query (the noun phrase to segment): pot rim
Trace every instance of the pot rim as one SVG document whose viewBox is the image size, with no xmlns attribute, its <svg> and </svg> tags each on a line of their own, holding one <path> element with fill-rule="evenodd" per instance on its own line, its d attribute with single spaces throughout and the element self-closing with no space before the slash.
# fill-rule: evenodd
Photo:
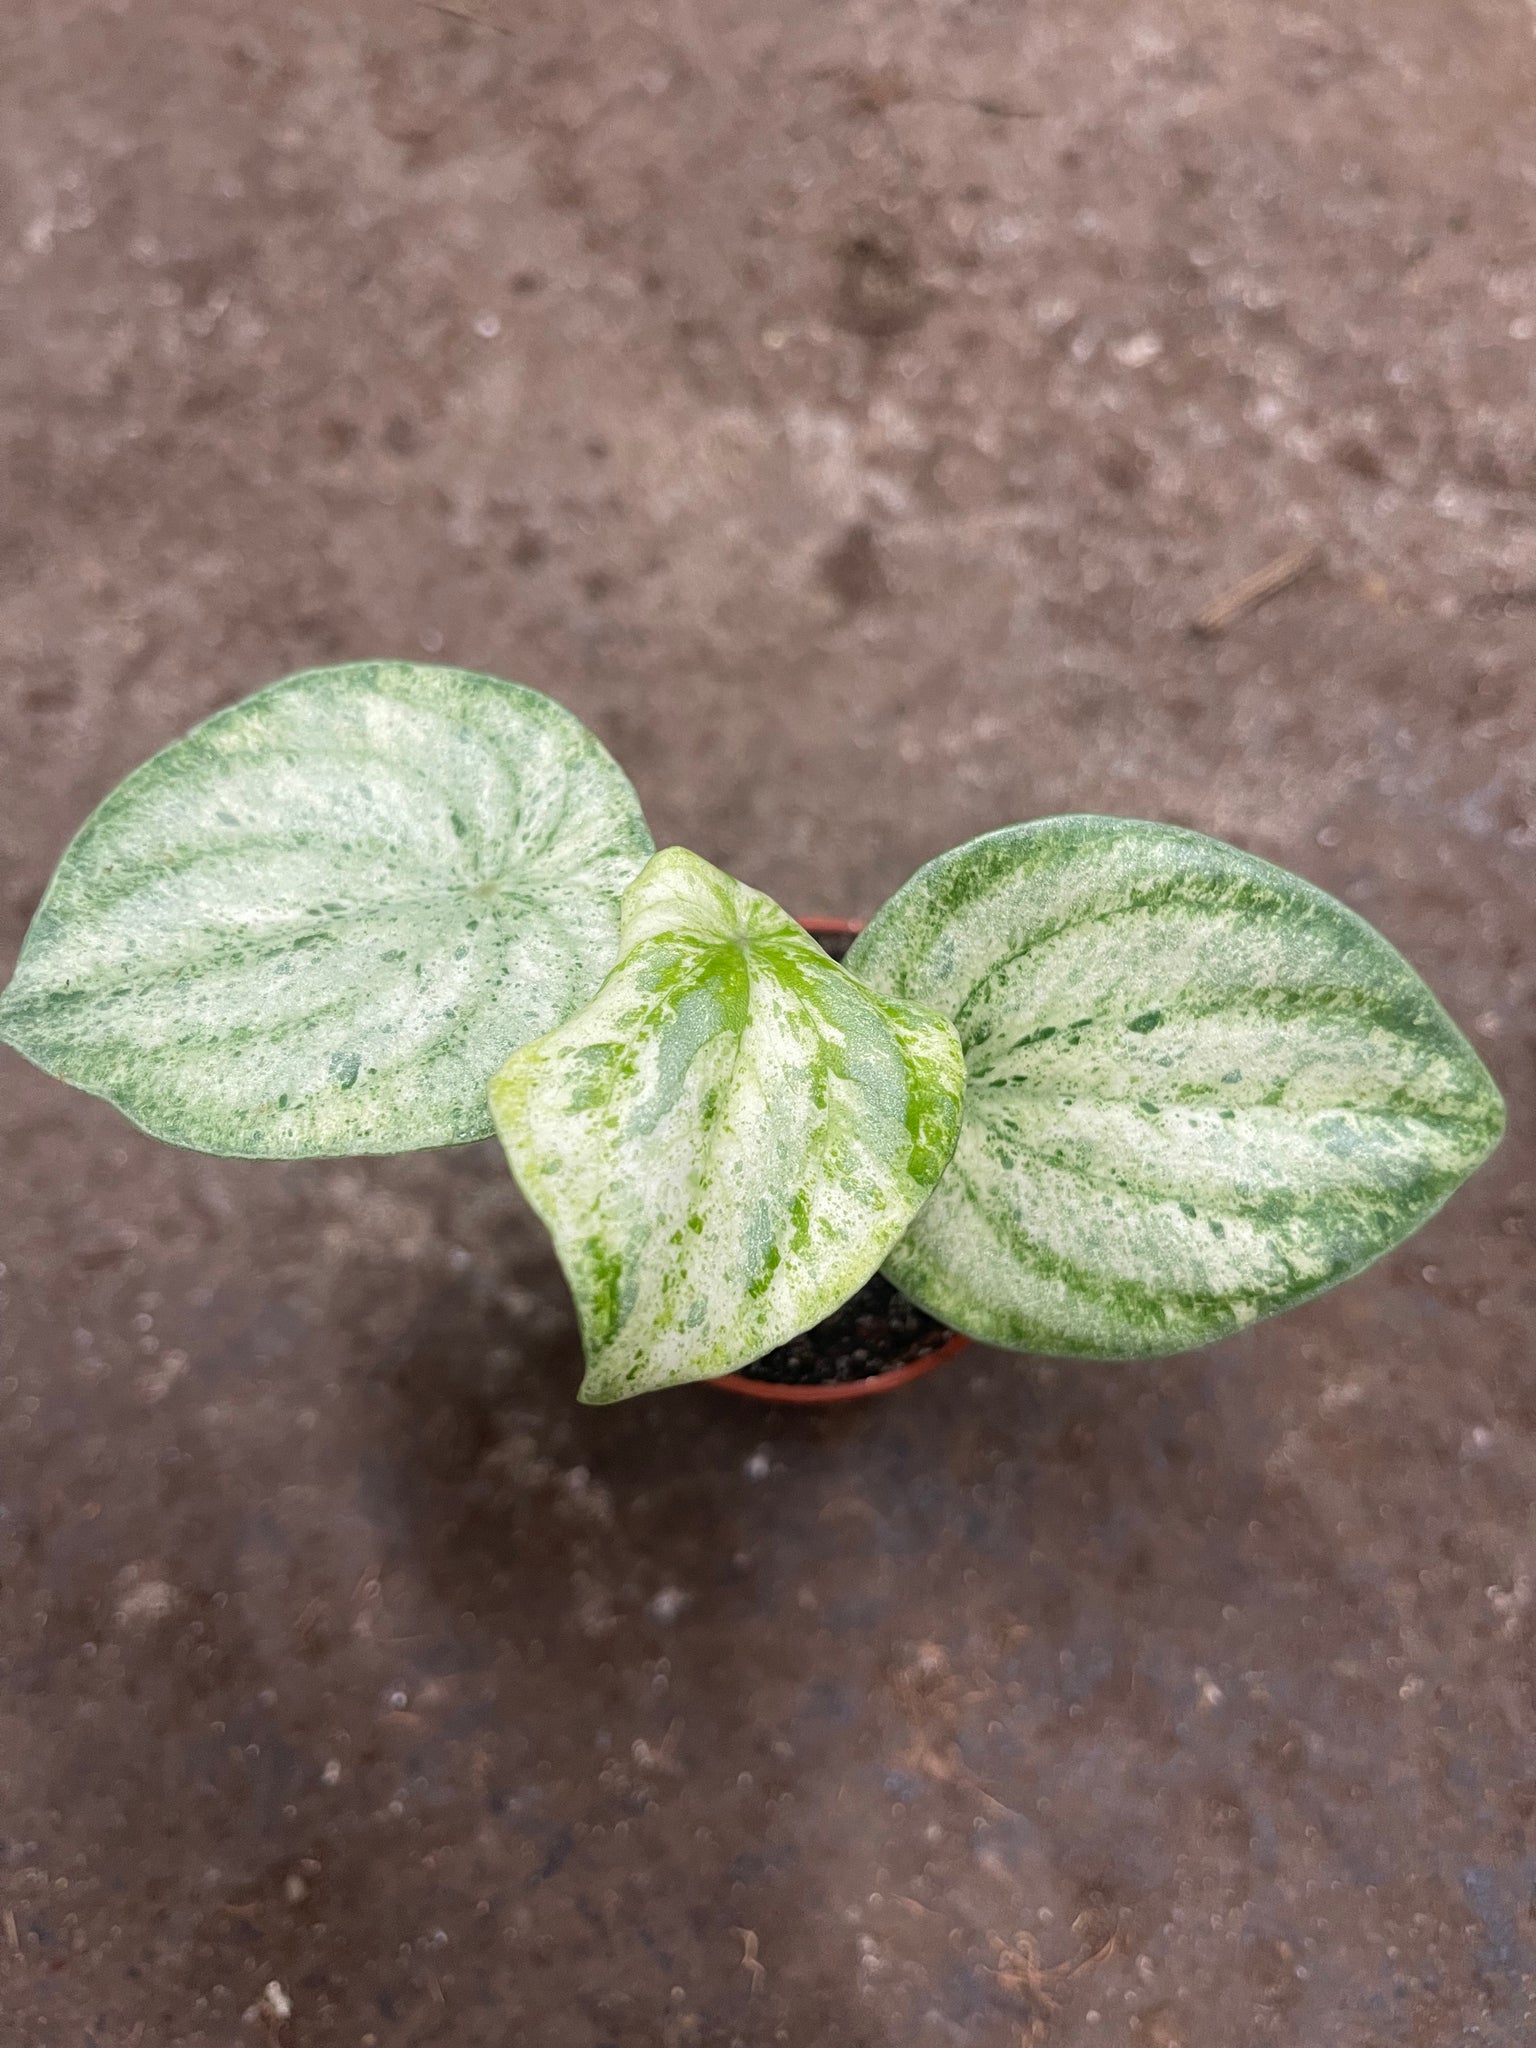
<svg viewBox="0 0 1536 2048">
<path fill-rule="evenodd" d="M 707 1382 L 711 1386 L 756 1400 L 797 1405 L 819 1405 L 870 1397 L 897 1390 L 954 1358 L 970 1346 L 973 1340 L 955 1331 L 931 1351 L 886 1372 L 859 1380 L 820 1384 L 797 1384 L 753 1380 L 738 1372 Z"/>
</svg>

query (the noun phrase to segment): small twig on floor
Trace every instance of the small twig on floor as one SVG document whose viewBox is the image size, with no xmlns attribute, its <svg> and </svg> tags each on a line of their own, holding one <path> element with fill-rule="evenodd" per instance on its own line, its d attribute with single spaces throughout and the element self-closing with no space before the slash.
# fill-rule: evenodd
<svg viewBox="0 0 1536 2048">
<path fill-rule="evenodd" d="M 443 4 L 443 0 L 417 0 L 417 4 L 425 11 L 430 11 L 473 26 L 489 29 L 504 36 L 510 36 L 512 31 L 504 25 L 481 16 Z"/>
<path fill-rule="evenodd" d="M 1117 1951 L 1119 1932 L 1117 1927 L 1097 1949 L 1070 1966 L 1059 1966 L 1055 1973 L 1070 1979 L 1108 1959 Z"/>
<path fill-rule="evenodd" d="M 1244 616 L 1297 582 L 1322 560 L 1322 548 L 1316 541 L 1307 541 L 1294 546 L 1208 603 L 1191 620 L 1191 631 L 1202 637 L 1218 637 Z"/>
<path fill-rule="evenodd" d="M 3 1921 L 7 1946 L 13 1955 L 20 1959 L 22 1952 L 14 1910 L 8 1907 L 3 1912 Z"/>
<path fill-rule="evenodd" d="M 1011 1944 L 995 1933 L 988 1937 L 997 1954 L 997 1965 L 991 1973 L 1004 1993 L 1036 2008 L 1030 2032 L 1020 2038 L 1043 2038 L 1046 2023 L 1060 2008 L 1049 1987 L 1060 1982 L 1068 1982 L 1112 1957 L 1118 1948 L 1119 1931 L 1117 1927 L 1096 1950 L 1074 1961 L 1066 1961 L 1048 1967 L 1042 1964 L 1037 1939 L 1027 1931 L 1017 1933 Z"/>
<path fill-rule="evenodd" d="M 749 1996 L 756 1996 L 766 1976 L 766 1969 L 758 1957 L 758 1937 L 754 1930 L 738 1927 L 731 1930 L 743 1941 L 743 1956 L 740 1966 L 750 1972 L 751 1980 Z"/>
<path fill-rule="evenodd" d="M 989 97 L 975 97 L 945 94 L 920 94 L 913 96 L 920 101 L 924 100 L 969 109 L 990 118 L 1017 120 L 1036 120 L 1044 117 L 1044 110 L 1014 104 Z"/>
<path fill-rule="evenodd" d="M 1042 2015 L 1049 2016 L 1057 2010 L 1057 2002 L 1046 1989 L 1049 1978 L 1055 1973 L 1042 1968 L 1037 1941 L 1030 1933 L 1019 1933 L 1011 1945 L 995 1934 L 989 1937 L 997 1953 L 997 1967 L 991 1971 L 1003 1993 L 1014 1998 L 1032 2003 Z"/>
<path fill-rule="evenodd" d="M 643 1738 L 636 1738 L 631 1747 L 631 1756 L 641 1770 L 662 1772 L 677 1777 L 687 1775 L 676 1757 L 676 1748 L 683 1726 L 681 1719 L 674 1718 L 659 1745 L 653 1746 Z"/>
</svg>

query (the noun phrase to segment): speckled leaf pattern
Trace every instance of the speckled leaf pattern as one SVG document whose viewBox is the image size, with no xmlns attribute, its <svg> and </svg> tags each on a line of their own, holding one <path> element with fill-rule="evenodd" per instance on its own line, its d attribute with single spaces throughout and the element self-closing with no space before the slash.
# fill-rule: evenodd
<svg viewBox="0 0 1536 2048">
<path fill-rule="evenodd" d="M 657 854 L 624 896 L 620 961 L 592 1003 L 550 1036 L 515 1053 L 491 1085 L 492 1112 L 518 1183 L 551 1231 L 577 1303 L 588 1366 L 580 1398 L 595 1404 L 731 1372 L 820 1320 L 872 1275 L 938 1179 L 955 1143 L 964 1084 L 959 1042 L 944 1019 L 905 1003 L 882 1001 L 855 980 L 771 901 L 677 847 Z"/>
<path fill-rule="evenodd" d="M 133 773 L 97 810 L 68 849 L 38 911 L 0 1010 L 0 1033 L 41 1067 L 113 1102 L 146 1131 L 184 1145 L 233 1156 L 292 1157 L 399 1151 L 489 1136 L 485 1083 L 513 1048 L 549 1030 L 591 997 L 616 956 L 619 896 L 653 849 L 632 787 L 596 739 L 565 709 L 521 686 L 445 668 L 383 662 L 312 671 L 274 685 L 216 715 Z"/>
<path fill-rule="evenodd" d="M 1008 1348 L 1105 1358 L 1159 1355 L 1198 1345 L 1320 1292 L 1394 1246 L 1438 1208 L 1499 1140 L 1504 1109 L 1489 1074 L 1422 982 L 1386 941 L 1336 900 L 1288 873 L 1201 835 L 1155 824 L 1070 816 L 997 831 L 930 862 L 884 907 L 849 953 L 848 966 L 886 996 L 930 1004 L 956 1023 L 969 1076 L 964 1124 L 953 1161 L 938 1190 L 884 1267 L 893 1284 L 954 1327 Z"/>
</svg>

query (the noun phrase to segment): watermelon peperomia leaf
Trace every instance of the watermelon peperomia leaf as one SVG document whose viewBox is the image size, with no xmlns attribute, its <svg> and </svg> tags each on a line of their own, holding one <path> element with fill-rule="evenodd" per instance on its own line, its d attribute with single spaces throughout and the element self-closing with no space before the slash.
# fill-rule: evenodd
<svg viewBox="0 0 1536 2048">
<path fill-rule="evenodd" d="M 41 1067 L 113 1102 L 142 1128 L 183 1145 L 236 1156 L 289 1157 L 400 1151 L 488 1136 L 485 1080 L 513 1048 L 545 1033 L 590 997 L 615 957 L 620 894 L 653 849 L 633 788 L 599 742 L 564 708 L 522 686 L 440 667 L 377 662 L 302 673 L 220 712 L 134 772 L 95 812 L 70 846 L 40 906 L 0 1010 L 0 1034 Z"/>
<path fill-rule="evenodd" d="M 551 1233 L 576 1299 L 588 1365 L 580 1397 L 591 1404 L 726 1373 L 753 1360 L 826 1316 L 875 1271 L 941 1175 L 956 1140 L 964 1082 L 959 1042 L 949 1024 L 927 1010 L 878 998 L 832 960 L 778 906 L 679 847 L 657 854 L 624 895 L 619 962 L 591 1004 L 547 1037 L 516 1052 L 490 1085 L 492 1111 L 516 1179 Z"/>
<path fill-rule="evenodd" d="M 1316 1294 L 1393 1247 L 1438 1208 L 1499 1140 L 1504 1107 L 1487 1071 L 1423 983 L 1385 940 L 1337 901 L 1289 873 L 1189 830 L 1107 818 L 1070 816 L 997 831 L 931 861 L 889 901 L 849 952 L 848 967 L 886 997 L 929 1004 L 954 1020 L 966 1052 L 967 1092 L 963 1130 L 945 1179 L 884 1268 L 889 1278 L 929 1312 L 978 1337 L 1013 1348 L 1101 1358 L 1159 1355 L 1202 1343 Z"/>
</svg>

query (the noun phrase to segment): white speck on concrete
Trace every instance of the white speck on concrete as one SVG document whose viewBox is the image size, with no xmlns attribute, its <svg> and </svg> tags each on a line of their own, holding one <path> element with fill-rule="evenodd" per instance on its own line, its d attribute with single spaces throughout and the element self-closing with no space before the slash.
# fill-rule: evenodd
<svg viewBox="0 0 1536 2048">
<path fill-rule="evenodd" d="M 1163 347 L 1160 337 L 1147 329 L 1114 346 L 1112 353 L 1116 361 L 1123 367 L 1130 369 L 1139 369 L 1147 366 L 1161 355 Z"/>
</svg>

